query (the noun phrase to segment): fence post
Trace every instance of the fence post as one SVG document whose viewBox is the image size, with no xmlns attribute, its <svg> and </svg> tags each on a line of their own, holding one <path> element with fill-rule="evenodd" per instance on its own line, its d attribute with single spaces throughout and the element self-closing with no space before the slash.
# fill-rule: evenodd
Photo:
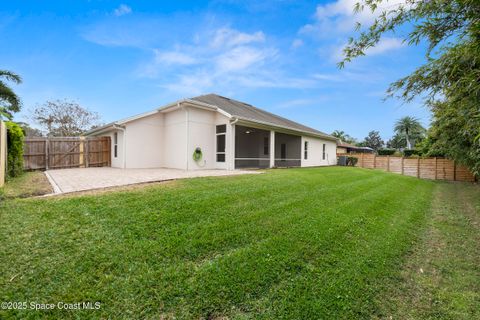
<svg viewBox="0 0 480 320">
<path fill-rule="evenodd" d="M 376 169 L 376 154 L 374 154 L 373 169 Z"/>
<path fill-rule="evenodd" d="M 391 156 L 387 155 L 387 172 L 391 171 L 390 170 L 390 157 Z"/>
<path fill-rule="evenodd" d="M 85 145 L 85 167 L 89 167 L 89 141 L 87 138 L 85 141 L 84 139 Z"/>
<path fill-rule="evenodd" d="M 401 160 L 401 174 L 404 175 L 404 158 L 402 155 Z"/>
<path fill-rule="evenodd" d="M 83 136 L 82 136 L 78 139 L 80 140 L 79 149 L 79 167 L 86 167 L 85 156 L 85 141 Z"/>
<path fill-rule="evenodd" d="M 435 159 L 435 180 L 437 180 L 437 168 L 438 166 L 437 161 L 437 157 L 433 158 Z"/>
<path fill-rule="evenodd" d="M 420 178 L 420 158 L 418 158 L 417 163 L 417 178 Z"/>
<path fill-rule="evenodd" d="M 45 140 L 45 169 L 48 170 L 49 168 L 49 140 L 48 136 Z"/>
<path fill-rule="evenodd" d="M 456 181 L 456 163 L 454 159 L 453 164 L 453 181 Z"/>
</svg>

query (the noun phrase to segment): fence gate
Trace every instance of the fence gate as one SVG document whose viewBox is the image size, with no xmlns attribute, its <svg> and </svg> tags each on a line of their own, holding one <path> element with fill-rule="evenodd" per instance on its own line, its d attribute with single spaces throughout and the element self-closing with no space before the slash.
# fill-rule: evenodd
<svg viewBox="0 0 480 320">
<path fill-rule="evenodd" d="M 39 170 L 69 168 L 94 167 L 110 166 L 111 142 L 109 137 L 51 137 L 47 138 L 26 138 L 24 146 L 24 170 Z"/>
</svg>

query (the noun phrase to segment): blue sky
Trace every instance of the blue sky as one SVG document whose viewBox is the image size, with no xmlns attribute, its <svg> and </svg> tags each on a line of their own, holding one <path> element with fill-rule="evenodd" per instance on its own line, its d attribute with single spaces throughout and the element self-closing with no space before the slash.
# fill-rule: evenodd
<svg viewBox="0 0 480 320">
<path fill-rule="evenodd" d="M 101 115 L 104 123 L 143 112 L 182 98 L 213 92 L 240 100 L 329 133 L 336 129 L 342 130 L 361 140 L 371 130 L 379 130 L 384 139 L 391 138 L 394 120 L 406 115 L 416 116 L 427 126 L 430 114 L 419 101 L 406 105 L 395 99 L 383 101 L 384 93 L 390 82 L 408 74 L 425 61 L 424 48 L 403 46 L 399 34 L 389 35 L 365 57 L 358 59 L 340 71 L 335 64 L 341 59 L 341 49 L 353 32 L 354 22 L 358 20 L 368 25 L 374 16 L 367 12 L 355 17 L 351 9 L 356 0 L 318 1 L 185 1 L 80 1 L 11 1 L 3 3 L 0 9 L 0 36 L 4 45 L 0 50 L 1 68 L 15 71 L 23 77 L 23 84 L 14 87 L 24 102 L 24 111 L 16 116 L 16 120 L 27 120 L 28 111 L 49 99 L 72 99 Z M 389 0 L 394 4 L 402 0 Z"/>
</svg>

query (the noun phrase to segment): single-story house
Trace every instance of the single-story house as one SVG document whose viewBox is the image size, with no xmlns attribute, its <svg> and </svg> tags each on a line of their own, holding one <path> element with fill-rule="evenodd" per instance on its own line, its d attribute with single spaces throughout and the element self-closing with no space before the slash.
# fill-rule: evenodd
<svg viewBox="0 0 480 320">
<path fill-rule="evenodd" d="M 336 164 L 336 138 L 324 133 L 268 112 L 248 104 L 214 94 L 208 94 L 192 98 L 180 100 L 151 111 L 105 125 L 87 132 L 86 136 L 110 136 L 112 144 L 111 161 L 112 167 L 125 168 L 174 168 L 187 170 L 204 169 L 220 169 L 290 167 L 324 166 Z"/>
<path fill-rule="evenodd" d="M 337 154 L 357 153 L 373 153 L 375 152 L 372 148 L 368 147 L 361 147 L 355 146 L 351 144 L 346 143 L 340 140 L 337 145 Z"/>
</svg>

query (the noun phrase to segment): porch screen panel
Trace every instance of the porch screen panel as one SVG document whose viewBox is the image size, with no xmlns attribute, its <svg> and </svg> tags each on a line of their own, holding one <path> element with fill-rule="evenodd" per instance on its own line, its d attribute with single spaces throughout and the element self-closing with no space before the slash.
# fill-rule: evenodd
<svg viewBox="0 0 480 320">
<path fill-rule="evenodd" d="M 269 161 L 270 153 L 269 147 L 270 139 L 270 132 L 266 130 L 238 125 L 235 125 L 235 168 L 268 168 L 270 163 Z"/>
<path fill-rule="evenodd" d="M 301 166 L 301 137 L 299 136 L 276 132 L 275 135 L 275 167 L 297 167 Z"/>
</svg>

